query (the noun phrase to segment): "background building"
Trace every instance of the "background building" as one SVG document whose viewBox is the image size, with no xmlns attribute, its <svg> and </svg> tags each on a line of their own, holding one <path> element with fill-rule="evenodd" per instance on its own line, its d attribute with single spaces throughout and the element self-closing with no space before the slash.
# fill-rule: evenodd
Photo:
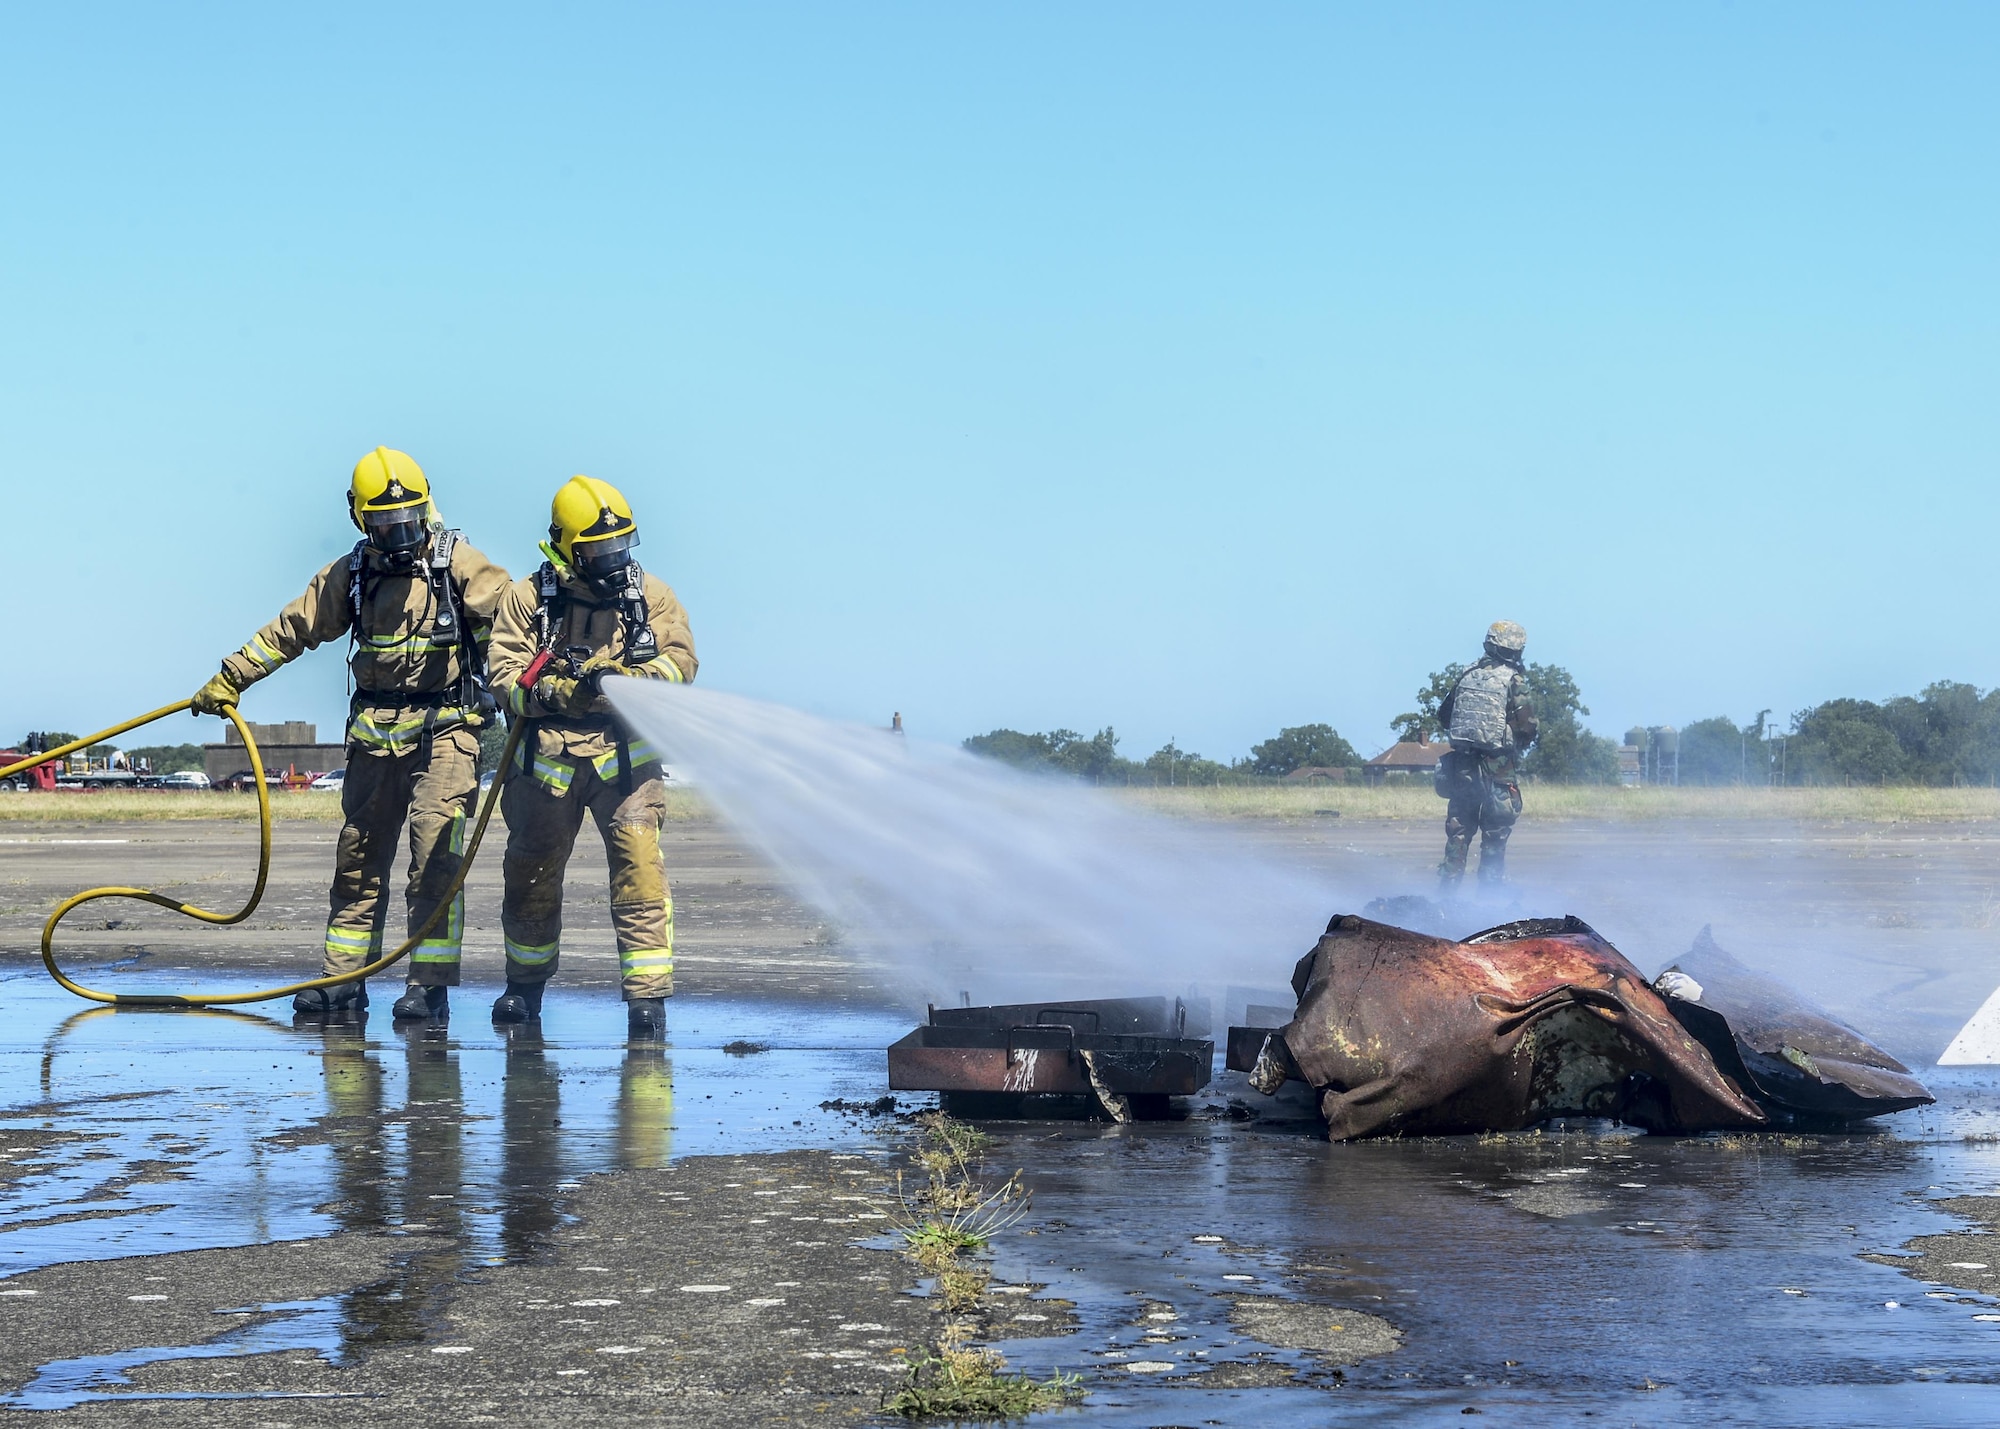
<svg viewBox="0 0 2000 1429">
<path fill-rule="evenodd" d="M 258 745 L 267 774 L 285 774 L 289 769 L 299 774 L 318 774 L 345 767 L 345 745 L 318 743 L 316 724 L 304 721 L 288 721 L 280 723 L 248 725 Z M 249 755 L 233 724 L 226 726 L 224 743 L 203 745 L 204 770 L 212 781 L 220 782 L 250 769 Z"/>
</svg>

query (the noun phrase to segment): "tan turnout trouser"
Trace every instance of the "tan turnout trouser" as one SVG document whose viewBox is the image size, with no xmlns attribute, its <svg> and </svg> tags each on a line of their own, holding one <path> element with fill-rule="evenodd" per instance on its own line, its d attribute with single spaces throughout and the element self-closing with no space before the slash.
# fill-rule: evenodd
<svg viewBox="0 0 2000 1429">
<path fill-rule="evenodd" d="M 606 778 L 587 759 L 564 764 L 555 779 L 539 777 L 551 762 L 537 757 L 532 770 L 513 769 L 503 790 L 502 809 L 509 831 L 504 861 L 503 927 L 508 981 L 530 985 L 547 981 L 559 965 L 564 872 L 586 811 L 594 818 L 605 843 L 609 868 L 611 914 L 620 958 L 622 995 L 626 1000 L 667 997 L 672 993 L 672 907 L 660 842 L 665 816 L 664 784 L 657 764 L 635 772 L 630 793 L 621 793 L 615 767 Z"/>
<path fill-rule="evenodd" d="M 423 924 L 458 871 L 469 819 L 478 795 L 478 742 L 475 733 L 462 727 L 434 735 L 428 755 L 418 748 L 402 754 L 357 754 L 348 761 L 342 795 L 344 824 L 338 837 L 322 970 L 328 975 L 349 972 L 379 958 L 386 947 L 403 940 L 387 938 L 388 902 L 385 894 L 406 816 L 410 826 L 405 929 L 413 933 Z M 427 986 L 455 986 L 459 984 L 464 901 L 462 890 L 426 939 L 412 951 L 407 963 L 408 981 Z"/>
</svg>

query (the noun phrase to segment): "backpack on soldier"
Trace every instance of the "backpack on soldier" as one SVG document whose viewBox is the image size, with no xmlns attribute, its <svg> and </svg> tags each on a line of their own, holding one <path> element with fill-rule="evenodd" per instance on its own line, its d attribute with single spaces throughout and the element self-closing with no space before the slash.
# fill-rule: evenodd
<svg viewBox="0 0 2000 1429">
<path fill-rule="evenodd" d="M 1512 748 L 1512 731 L 1507 718 L 1509 693 L 1518 673 L 1511 665 L 1483 661 L 1464 673 L 1455 688 L 1448 736 L 1455 747 L 1467 747 L 1489 752 L 1499 752 Z"/>
</svg>

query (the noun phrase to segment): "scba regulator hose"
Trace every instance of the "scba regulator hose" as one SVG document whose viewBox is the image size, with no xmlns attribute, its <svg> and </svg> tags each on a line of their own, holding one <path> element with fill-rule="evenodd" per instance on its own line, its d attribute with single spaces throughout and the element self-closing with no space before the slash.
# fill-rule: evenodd
<svg viewBox="0 0 2000 1429">
<path fill-rule="evenodd" d="M 41 939 L 41 956 L 50 975 L 69 992 L 92 1001 L 120 1006 L 199 1008 L 263 1002 L 314 989 L 333 988 L 371 976 L 401 960 L 433 931 L 460 892 L 479 848 L 517 749 L 525 723 L 514 722 L 498 766 L 501 772 L 484 799 L 455 875 L 426 921 L 403 942 L 377 960 L 353 971 L 251 992 L 223 993 L 107 992 L 83 986 L 64 974 L 56 959 L 54 948 L 56 928 L 72 911 L 97 899 L 120 898 L 145 902 L 218 927 L 239 924 L 254 914 L 266 890 L 272 851 L 272 809 L 258 743 L 233 704 L 222 711 L 240 735 L 250 759 L 259 807 L 259 856 L 255 884 L 245 904 L 232 914 L 208 910 L 141 887 L 109 886 L 86 889 L 65 899 L 45 922 Z M 0 780 L 189 709 L 192 701 L 183 700 L 1 768 Z"/>
</svg>

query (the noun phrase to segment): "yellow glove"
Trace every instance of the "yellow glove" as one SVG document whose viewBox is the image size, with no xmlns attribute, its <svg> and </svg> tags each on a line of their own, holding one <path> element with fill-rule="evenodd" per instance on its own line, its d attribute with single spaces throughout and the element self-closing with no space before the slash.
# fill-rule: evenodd
<svg viewBox="0 0 2000 1429">
<path fill-rule="evenodd" d="M 240 698 L 241 690 L 226 670 L 210 678 L 194 695 L 191 702 L 195 714 L 221 715 L 224 706 L 235 706 Z"/>
<path fill-rule="evenodd" d="M 609 653 L 600 653 L 589 658 L 580 669 L 580 677 L 585 678 L 595 675 L 600 677 L 607 674 L 616 675 L 628 675 L 633 672 L 617 657 Z"/>
<path fill-rule="evenodd" d="M 581 707 L 589 702 L 590 694 L 581 688 L 579 680 L 565 675 L 544 671 L 533 685 L 533 696 L 545 709 L 553 713 L 582 713 Z"/>
</svg>

